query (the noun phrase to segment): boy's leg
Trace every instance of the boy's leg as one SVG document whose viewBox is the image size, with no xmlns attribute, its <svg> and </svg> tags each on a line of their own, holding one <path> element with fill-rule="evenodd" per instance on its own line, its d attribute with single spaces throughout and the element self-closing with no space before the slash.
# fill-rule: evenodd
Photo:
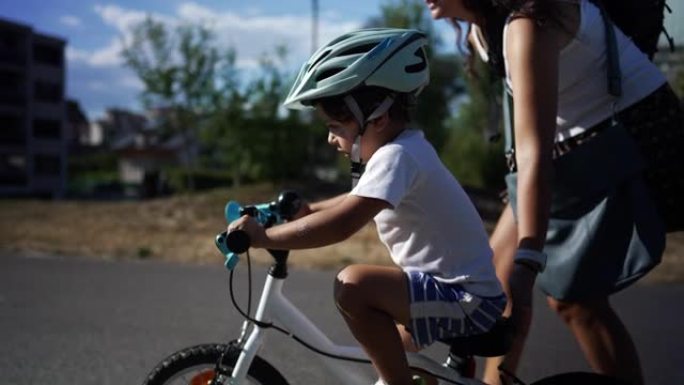
<svg viewBox="0 0 684 385">
<path fill-rule="evenodd" d="M 406 275 L 399 268 L 365 265 L 351 265 L 339 272 L 335 284 L 335 298 L 337 306 L 355 338 L 359 341 L 372 361 L 375 368 L 384 381 L 391 385 L 411 385 L 411 378 L 401 336 L 395 323 L 408 324 L 410 315 L 409 295 Z"/>
<path fill-rule="evenodd" d="M 547 299 L 551 308 L 559 315 L 574 334 L 591 367 L 598 373 L 614 376 L 635 385 L 643 384 L 643 380 L 640 363 L 636 349 L 626 328 L 610 305 L 607 297 L 578 302 L 562 302 L 549 297 Z"/>
<path fill-rule="evenodd" d="M 411 334 L 405 326 L 397 323 L 397 329 L 399 333 L 404 346 L 405 352 L 411 352 L 415 353 L 420 351 L 421 349 L 415 345 L 415 343 Z M 423 381 L 424 385 L 437 385 L 438 383 L 436 378 L 417 371 L 411 371 L 413 376 L 419 376 Z"/>
</svg>

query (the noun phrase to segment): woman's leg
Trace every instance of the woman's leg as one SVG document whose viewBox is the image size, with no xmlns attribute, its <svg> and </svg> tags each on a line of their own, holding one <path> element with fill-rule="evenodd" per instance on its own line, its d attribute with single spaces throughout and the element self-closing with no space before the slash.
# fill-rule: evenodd
<svg viewBox="0 0 684 385">
<path fill-rule="evenodd" d="M 625 380 L 632 384 L 639 385 L 643 384 L 643 378 L 637 352 L 630 335 L 626 328 L 612 308 L 607 297 L 579 302 L 562 302 L 549 297 L 547 299 L 550 306 L 561 318 L 574 334 L 591 367 L 598 373 L 609 375 Z"/>
<path fill-rule="evenodd" d="M 483 381 L 492 385 L 501 385 L 498 367 L 505 362 L 504 367 L 511 372 L 515 372 L 526 340 L 532 315 L 532 303 L 526 298 L 516 298 L 512 295 L 510 281 L 514 269 L 513 260 L 518 244 L 517 230 L 514 215 L 511 207 L 507 204 L 490 239 L 490 245 L 494 252 L 494 262 L 497 276 L 501 283 L 508 298 L 508 303 L 504 315 L 511 316 L 516 328 L 516 335 L 511 348 L 506 356 L 487 358 L 483 375 Z"/>
<path fill-rule="evenodd" d="M 405 273 L 398 268 L 366 265 L 351 265 L 339 272 L 335 284 L 335 298 L 337 306 L 355 338 L 360 342 L 380 376 L 389 385 L 408 385 L 412 383 L 402 339 L 395 323 L 408 325 L 410 314 L 409 292 Z"/>
</svg>

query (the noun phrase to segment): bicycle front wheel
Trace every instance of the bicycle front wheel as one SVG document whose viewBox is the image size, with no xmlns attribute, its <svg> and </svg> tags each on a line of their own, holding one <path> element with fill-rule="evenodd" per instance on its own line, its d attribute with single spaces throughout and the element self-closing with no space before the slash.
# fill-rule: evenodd
<svg viewBox="0 0 684 385">
<path fill-rule="evenodd" d="M 203 344 L 180 350 L 166 358 L 155 367 L 148 376 L 143 385 L 211 385 L 216 375 L 216 365 L 223 353 L 222 367 L 227 373 L 231 372 L 239 356 L 240 350 L 229 344 Z M 264 385 L 289 385 L 284 377 L 273 366 L 256 355 L 248 371 L 246 384 L 253 385 L 259 384 Z"/>
</svg>

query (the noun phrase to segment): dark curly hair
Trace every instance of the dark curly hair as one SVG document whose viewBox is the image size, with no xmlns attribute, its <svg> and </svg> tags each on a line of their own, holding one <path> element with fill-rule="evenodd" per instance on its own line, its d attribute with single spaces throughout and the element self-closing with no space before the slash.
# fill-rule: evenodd
<svg viewBox="0 0 684 385">
<path fill-rule="evenodd" d="M 481 28 L 488 45 L 489 64 L 499 76 L 504 76 L 505 72 L 503 56 L 503 30 L 508 18 L 531 18 L 539 25 L 544 25 L 550 20 L 558 23 L 558 15 L 552 1 L 548 0 L 462 0 L 465 7 L 476 15 L 478 24 Z M 451 22 L 457 33 L 457 42 L 461 41 L 463 32 L 458 20 L 453 18 Z M 468 41 L 469 50 L 473 53 L 473 48 Z M 468 63 L 472 66 L 472 61 Z"/>
</svg>

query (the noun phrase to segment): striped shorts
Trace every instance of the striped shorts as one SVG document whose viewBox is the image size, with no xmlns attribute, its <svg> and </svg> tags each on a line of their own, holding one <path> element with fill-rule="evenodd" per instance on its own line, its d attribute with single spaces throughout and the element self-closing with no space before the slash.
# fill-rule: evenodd
<svg viewBox="0 0 684 385">
<path fill-rule="evenodd" d="M 410 323 L 408 328 L 412 335 L 414 343 L 421 348 L 443 339 L 480 334 L 488 331 L 501 316 L 506 304 L 506 298 L 504 294 L 494 297 L 481 297 L 468 292 L 459 284 L 449 284 L 435 280 L 432 275 L 421 272 L 407 272 L 410 300 Z"/>
</svg>

